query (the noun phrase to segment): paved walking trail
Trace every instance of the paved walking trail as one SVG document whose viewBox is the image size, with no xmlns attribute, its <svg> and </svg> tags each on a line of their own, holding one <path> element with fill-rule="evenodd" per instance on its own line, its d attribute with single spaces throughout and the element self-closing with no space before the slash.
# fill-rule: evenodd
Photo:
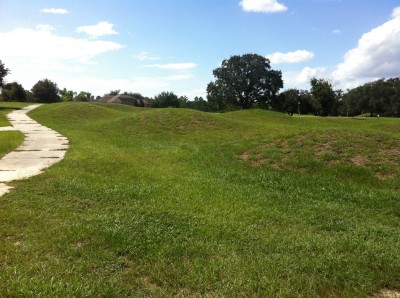
<svg viewBox="0 0 400 298">
<path fill-rule="evenodd" d="M 58 162 L 63 159 L 68 147 L 68 139 L 62 136 L 57 132 L 38 123 L 26 115 L 30 111 L 40 106 L 40 104 L 36 104 L 11 112 L 7 116 L 13 127 L 1 127 L 0 131 L 11 130 L 18 130 L 25 134 L 25 138 L 23 144 L 19 146 L 16 150 L 5 155 L 0 161 L 0 197 L 13 188 L 5 184 L 13 180 L 25 179 L 43 172 L 43 170 Z"/>
</svg>

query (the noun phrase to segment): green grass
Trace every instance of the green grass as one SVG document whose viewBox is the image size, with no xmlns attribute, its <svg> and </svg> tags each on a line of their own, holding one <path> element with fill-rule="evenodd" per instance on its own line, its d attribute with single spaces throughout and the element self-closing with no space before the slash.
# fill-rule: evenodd
<svg viewBox="0 0 400 298">
<path fill-rule="evenodd" d="M 0 131 L 0 158 L 17 147 L 17 146 L 21 144 L 23 140 L 23 134 L 17 131 Z M 22 108 L 28 104 L 23 103 L 5 102 L 0 102 L 0 127 L 5 126 L 9 126 L 11 125 L 6 116 L 7 114 L 16 109 Z"/>
<path fill-rule="evenodd" d="M 17 131 L 0 131 L 0 158 L 1 158 L 6 154 L 18 147 L 22 142 L 24 137 L 23 138 L 23 134 Z"/>
<path fill-rule="evenodd" d="M 29 103 L 13 102 L 0 102 L 0 127 L 3 126 L 10 126 L 10 123 L 7 118 L 6 115 L 12 111 L 18 109 L 22 108 L 28 105 L 29 105 Z"/>
<path fill-rule="evenodd" d="M 171 297 L 364 297 L 385 289 L 400 289 L 400 224 L 399 157 L 400 123 L 399 119 L 369 118 L 362 120 L 343 118 L 292 117 L 281 114 L 258 110 L 213 114 L 181 109 L 144 109 L 113 105 L 78 103 L 63 103 L 43 106 L 31 112 L 32 118 L 58 131 L 69 138 L 71 146 L 64 160 L 43 174 L 24 181 L 14 181 L 15 190 L 0 199 L 0 296 L 23 297 L 27 296 L 62 297 Z"/>
</svg>

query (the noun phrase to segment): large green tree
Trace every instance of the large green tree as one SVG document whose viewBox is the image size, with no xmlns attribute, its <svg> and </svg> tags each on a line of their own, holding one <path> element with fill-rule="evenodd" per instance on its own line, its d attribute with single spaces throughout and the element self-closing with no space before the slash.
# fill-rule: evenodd
<svg viewBox="0 0 400 298">
<path fill-rule="evenodd" d="M 7 76 L 10 72 L 11 71 L 7 68 L 5 66 L 0 59 L 0 88 L 2 88 L 4 84 L 4 80 L 5 76 Z"/>
<path fill-rule="evenodd" d="M 300 90 L 296 89 L 289 89 L 282 92 L 280 93 L 273 102 L 273 106 L 276 110 L 287 113 L 291 116 L 295 113 L 300 113 L 300 101 L 301 99 Z"/>
<path fill-rule="evenodd" d="M 11 83 L 4 84 L 2 89 L 1 92 L 1 100 L 6 101 L 20 101 L 24 102 L 27 101 L 27 95 L 23 87 L 19 83 L 15 82 L 11 82 Z"/>
<path fill-rule="evenodd" d="M 59 102 L 61 99 L 59 95 L 59 90 L 56 83 L 55 83 L 48 79 L 44 79 L 37 82 L 32 88 L 32 92 L 34 97 L 36 101 L 40 102 L 47 103 Z"/>
<path fill-rule="evenodd" d="M 322 116 L 334 115 L 338 113 L 334 110 L 336 109 L 337 105 L 338 94 L 334 91 L 331 83 L 327 80 L 320 78 L 321 79 L 315 78 L 311 78 L 311 92 L 312 96 L 316 103 L 319 111 L 318 114 Z"/>
<path fill-rule="evenodd" d="M 207 91 L 207 97 L 210 102 L 221 109 L 231 105 L 240 107 L 244 109 L 249 109 L 256 103 L 260 106 L 265 106 L 270 103 L 271 99 L 275 97 L 278 92 L 283 87 L 282 72 L 271 69 L 270 62 L 267 58 L 256 54 L 245 54 L 243 55 L 235 55 L 223 61 L 220 67 L 213 70 L 215 81 L 208 84 Z"/>
</svg>

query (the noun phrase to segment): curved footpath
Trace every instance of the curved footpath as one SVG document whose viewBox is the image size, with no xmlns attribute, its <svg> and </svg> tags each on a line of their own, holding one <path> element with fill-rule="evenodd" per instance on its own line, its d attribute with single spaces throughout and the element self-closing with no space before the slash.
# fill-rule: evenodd
<svg viewBox="0 0 400 298">
<path fill-rule="evenodd" d="M 26 115 L 30 111 L 40 106 L 40 104 L 36 104 L 11 112 L 7 116 L 13 127 L 1 127 L 0 131 L 11 130 L 18 130 L 25 134 L 24 142 L 16 150 L 5 155 L 0 161 L 0 197 L 8 192 L 12 187 L 6 185 L 5 183 L 15 180 L 25 179 L 41 173 L 45 169 L 58 162 L 63 159 L 68 147 L 68 139 L 64 137 L 55 131 L 40 124 Z"/>
</svg>

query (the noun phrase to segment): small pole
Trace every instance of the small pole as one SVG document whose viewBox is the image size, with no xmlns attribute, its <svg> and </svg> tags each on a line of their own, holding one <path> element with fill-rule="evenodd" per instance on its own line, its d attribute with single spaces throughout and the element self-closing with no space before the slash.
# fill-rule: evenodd
<svg viewBox="0 0 400 298">
<path fill-rule="evenodd" d="M 298 103 L 298 114 L 300 117 L 300 100 Z"/>
</svg>

